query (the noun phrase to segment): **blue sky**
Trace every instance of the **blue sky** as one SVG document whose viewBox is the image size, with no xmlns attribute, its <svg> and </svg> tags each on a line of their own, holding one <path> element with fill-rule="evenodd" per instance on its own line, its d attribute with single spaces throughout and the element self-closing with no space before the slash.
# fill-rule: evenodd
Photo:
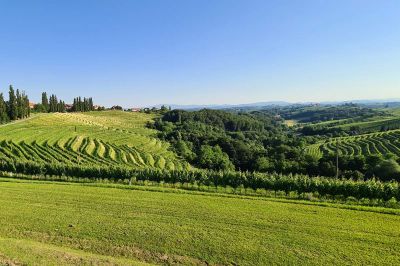
<svg viewBox="0 0 400 266">
<path fill-rule="evenodd" d="M 93 96 L 96 102 L 104 105 L 143 106 L 163 103 L 186 104 L 229 104 L 281 100 L 295 102 L 364 99 L 400 98 L 400 1 L 337 0 L 333 1 L 294 0 L 290 1 L 195 0 L 96 1 L 34 1 L 0 0 L 0 90 L 6 93 L 8 84 L 27 91 L 32 100 L 39 100 L 41 91 L 46 90 L 70 102 L 74 96 Z"/>
</svg>

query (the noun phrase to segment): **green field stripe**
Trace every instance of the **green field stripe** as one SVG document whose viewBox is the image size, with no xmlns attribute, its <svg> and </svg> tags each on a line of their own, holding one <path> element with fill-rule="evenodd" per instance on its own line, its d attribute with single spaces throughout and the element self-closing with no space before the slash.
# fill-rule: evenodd
<svg viewBox="0 0 400 266">
<path fill-rule="evenodd" d="M 360 147 L 357 142 L 353 141 L 349 141 L 348 143 L 347 141 L 347 145 L 351 146 L 354 152 L 353 154 L 354 156 L 361 155 L 362 155 L 362 151 Z"/>
<path fill-rule="evenodd" d="M 127 157 L 123 149 L 120 147 L 114 144 L 110 143 L 108 143 L 114 150 L 116 154 L 116 159 L 117 161 L 125 164 L 129 164 Z"/>
<path fill-rule="evenodd" d="M 65 151 L 67 150 L 61 149 L 58 147 L 51 146 L 51 144 L 45 143 L 45 147 L 50 150 L 54 153 L 58 155 L 58 156 L 63 158 L 63 160 L 69 163 L 69 162 L 74 163 L 78 163 L 78 160 L 77 162 L 76 157 L 72 156 Z"/>
<path fill-rule="evenodd" d="M 369 144 L 365 142 L 361 139 L 360 139 L 356 141 L 358 142 L 356 143 L 359 143 L 363 154 L 368 155 L 370 154 L 369 148 Z"/>
<path fill-rule="evenodd" d="M 322 153 L 325 154 L 330 153 L 330 151 L 327 147 L 326 145 L 328 144 L 322 144 L 320 147 Z"/>
<path fill-rule="evenodd" d="M 74 136 L 76 137 L 73 137 L 69 139 L 68 140 L 62 147 L 63 148 L 70 150 L 71 150 L 71 147 L 74 142 L 75 142 L 78 137 L 79 136 Z"/>
<path fill-rule="evenodd" d="M 1 150 L 3 154 L 4 154 L 6 158 L 18 158 L 12 151 L 11 140 L 10 142 L 8 141 L 2 141 L 1 144 Z"/>
<path fill-rule="evenodd" d="M 65 162 L 64 158 L 60 157 L 52 152 L 52 150 L 37 143 L 32 144 L 32 145 L 38 152 L 42 153 L 42 154 L 50 159 L 50 158 L 54 161 L 65 163 Z"/>
<path fill-rule="evenodd" d="M 75 152 L 79 152 L 79 149 L 81 146 L 84 138 L 81 136 L 77 136 L 71 144 L 70 142 L 70 146 L 69 146 L 71 150 Z"/>
<path fill-rule="evenodd" d="M 391 139 L 387 139 L 388 135 L 386 135 L 384 139 L 384 137 L 379 137 L 379 138 L 382 143 L 383 146 L 384 144 L 386 148 L 391 152 L 397 155 L 400 155 L 400 148 L 394 145 L 390 140 Z"/>
<path fill-rule="evenodd" d="M 137 150 L 133 148 L 126 145 L 125 144 L 125 149 L 126 149 L 131 153 L 135 160 L 139 165 L 141 165 L 145 166 L 146 164 L 145 162 Z"/>
<path fill-rule="evenodd" d="M 373 136 L 375 137 L 371 137 L 370 139 L 375 145 L 375 146 L 381 154 L 390 153 L 389 149 L 385 146 L 382 143 L 378 136 Z"/>
<path fill-rule="evenodd" d="M 370 155 L 371 154 L 380 154 L 379 150 L 378 149 L 373 141 L 371 141 L 371 138 L 365 138 L 365 141 L 368 142 L 369 146 Z"/>
<path fill-rule="evenodd" d="M 85 152 L 89 155 L 93 155 L 95 150 L 96 146 L 93 140 L 94 139 L 88 138 L 88 145 L 86 147 Z"/>
<path fill-rule="evenodd" d="M 354 151 L 350 146 L 346 145 L 346 143 L 344 142 L 339 142 L 338 145 L 339 151 L 341 154 L 348 155 L 353 155 Z"/>
<path fill-rule="evenodd" d="M 105 156 L 106 149 L 105 148 L 101 141 L 97 139 L 94 140 L 96 144 L 96 156 L 100 158 L 104 158 Z"/>
<path fill-rule="evenodd" d="M 162 169 L 164 169 L 166 164 L 166 161 L 164 157 L 160 156 L 159 156 L 155 164 L 156 167 Z"/>
<path fill-rule="evenodd" d="M 386 135 L 385 138 L 388 139 L 389 142 L 395 147 L 400 149 L 400 139 L 396 134 L 390 133 Z"/>
<path fill-rule="evenodd" d="M 78 149 L 79 153 L 84 153 L 86 149 L 87 145 L 88 147 L 89 141 L 87 137 L 86 137 L 84 138 L 83 138 L 82 142 L 79 148 Z"/>
<path fill-rule="evenodd" d="M 33 156 L 31 157 L 38 161 L 49 162 L 51 163 L 53 161 L 49 158 L 48 158 L 37 151 L 35 148 L 28 144 L 24 142 L 21 142 L 20 145 L 28 152 Z"/>
<path fill-rule="evenodd" d="M 13 152 L 16 156 L 17 157 L 24 159 L 29 160 L 29 154 L 19 145 L 13 142 L 9 142 L 11 148 L 12 146 L 12 150 Z"/>
<path fill-rule="evenodd" d="M 121 145 L 121 150 L 125 152 L 126 154 L 127 159 L 129 163 L 134 165 L 136 166 L 140 166 L 140 164 L 136 159 L 134 155 L 133 156 L 132 152 L 127 145 L 123 145 L 122 147 Z"/>
</svg>

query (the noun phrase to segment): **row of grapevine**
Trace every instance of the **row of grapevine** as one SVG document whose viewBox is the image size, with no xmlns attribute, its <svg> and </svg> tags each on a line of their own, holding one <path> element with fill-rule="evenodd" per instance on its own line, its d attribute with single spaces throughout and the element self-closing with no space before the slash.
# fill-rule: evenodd
<svg viewBox="0 0 400 266">
<path fill-rule="evenodd" d="M 121 165 L 133 168 L 138 167 L 153 167 L 162 169 L 175 170 L 184 169 L 189 166 L 181 161 L 162 157 L 164 156 L 148 152 L 146 153 L 133 147 L 126 145 L 117 145 L 99 140 L 81 136 L 78 136 L 67 139 L 61 139 L 52 144 L 47 141 L 41 144 L 36 142 L 28 143 L 22 141 L 18 143 L 4 140 L 0 142 L 0 158 L 6 158 L 21 161 L 31 161 L 39 163 L 58 163 L 72 165 L 80 165 L 121 166 Z"/>
<path fill-rule="evenodd" d="M 336 153 L 337 149 L 340 154 L 352 156 L 361 155 L 386 154 L 391 153 L 400 156 L 400 130 L 392 130 L 394 131 L 381 132 L 354 136 L 335 138 L 330 139 L 324 142 L 320 142 L 309 146 L 306 150 L 307 153 L 313 156 L 320 157 L 324 154 L 329 153 Z"/>
<path fill-rule="evenodd" d="M 397 182 L 382 182 L 376 179 L 364 180 L 339 179 L 320 177 L 311 177 L 303 175 L 288 175 L 257 173 L 251 172 L 195 170 L 170 170 L 154 168 L 133 168 L 117 166 L 106 167 L 106 166 L 71 165 L 58 163 L 41 163 L 30 161 L 21 161 L 4 158 L 0 160 L 0 171 L 4 171 L 25 174 L 81 177 L 89 179 L 98 179 L 105 178 L 115 180 L 133 179 L 144 181 L 150 181 L 172 183 L 186 183 L 219 186 L 243 187 L 247 188 L 272 190 L 277 191 L 283 191 L 288 195 L 292 190 L 299 194 L 304 193 L 317 193 L 323 196 L 325 195 L 350 197 L 388 200 L 394 198 L 400 201 L 400 184 Z"/>
</svg>

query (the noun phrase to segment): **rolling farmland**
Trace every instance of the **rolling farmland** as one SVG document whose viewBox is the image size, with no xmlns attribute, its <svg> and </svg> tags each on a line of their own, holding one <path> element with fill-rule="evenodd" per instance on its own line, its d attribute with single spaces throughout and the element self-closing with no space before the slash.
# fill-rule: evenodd
<svg viewBox="0 0 400 266">
<path fill-rule="evenodd" d="M 325 141 L 314 144 L 308 147 L 307 150 L 308 153 L 314 156 L 320 157 L 325 153 L 336 153 L 336 144 L 340 154 L 352 156 L 361 155 L 384 154 L 391 153 L 400 156 L 400 130 L 393 130 L 391 131 L 380 132 L 347 137 L 332 138 Z"/>
<path fill-rule="evenodd" d="M 40 163 L 57 163 L 83 165 L 88 165 L 140 167 L 154 167 L 164 169 L 186 169 L 188 165 L 177 157 L 173 152 L 169 151 L 168 144 L 155 138 L 155 132 L 145 127 L 146 123 L 151 122 L 152 115 L 137 113 L 127 113 L 115 111 L 108 112 L 74 113 L 57 113 L 36 115 L 28 119 L 0 126 L 0 158 L 9 158 L 21 161 L 34 161 Z"/>
</svg>

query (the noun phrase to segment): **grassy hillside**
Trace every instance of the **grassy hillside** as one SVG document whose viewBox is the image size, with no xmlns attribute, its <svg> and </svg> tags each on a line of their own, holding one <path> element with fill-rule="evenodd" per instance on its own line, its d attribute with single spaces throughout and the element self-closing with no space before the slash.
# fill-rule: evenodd
<svg viewBox="0 0 400 266">
<path fill-rule="evenodd" d="M 344 119 L 336 119 L 315 123 L 301 124 L 303 125 L 312 127 L 321 131 L 325 130 L 326 132 L 330 131 L 339 130 L 339 129 L 346 132 L 359 133 L 357 134 L 377 132 L 396 129 L 400 128 L 400 108 L 391 108 L 385 109 L 374 109 L 378 114 L 366 117 L 355 117 Z"/>
<path fill-rule="evenodd" d="M 307 152 L 312 155 L 319 157 L 324 153 L 336 153 L 336 145 L 337 143 L 340 154 L 353 156 L 358 155 L 385 154 L 391 153 L 400 156 L 400 130 L 393 130 L 391 131 L 379 132 L 354 136 L 334 138 L 329 139 L 310 146 L 307 148 Z"/>
<path fill-rule="evenodd" d="M 170 151 L 167 143 L 161 141 L 155 137 L 155 131 L 147 128 L 146 123 L 152 122 L 153 115 L 138 113 L 131 113 L 116 111 L 108 111 L 106 112 L 72 113 L 61 113 L 39 114 L 27 119 L 0 126 L 0 157 L 13 158 L 20 160 L 30 160 L 49 163 L 54 162 L 97 165 L 124 165 L 132 167 L 146 166 L 173 169 L 181 169 L 187 165 Z"/>
<path fill-rule="evenodd" d="M 67 183 L 54 183 L 19 181 L 4 178 L 0 186 L 0 263 L 31 264 L 100 264 L 119 265 L 136 264 L 138 260 L 151 263 L 210 264 L 270 265 L 275 264 L 305 264 L 309 265 L 346 264 L 392 265 L 400 263 L 400 216 L 373 212 L 342 209 L 338 206 L 325 207 L 301 203 L 236 197 L 224 197 L 212 194 L 186 193 L 164 188 L 163 192 L 109 188 Z"/>
</svg>

